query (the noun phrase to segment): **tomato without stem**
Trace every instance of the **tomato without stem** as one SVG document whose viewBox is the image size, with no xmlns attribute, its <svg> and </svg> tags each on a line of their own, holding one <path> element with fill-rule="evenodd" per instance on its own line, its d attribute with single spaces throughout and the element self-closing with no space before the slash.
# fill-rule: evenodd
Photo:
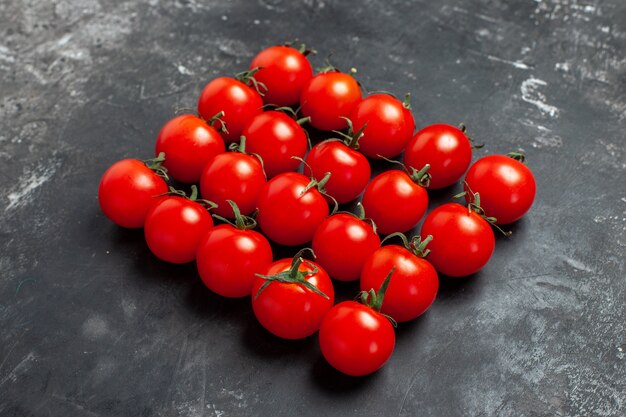
<svg viewBox="0 0 626 417">
<path fill-rule="evenodd" d="M 429 171 L 432 177 L 428 189 L 438 189 L 450 186 L 458 181 L 463 175 L 469 166 L 472 158 L 472 145 L 464 131 L 453 126 L 445 124 L 433 124 L 417 132 L 407 145 L 404 156 L 405 165 L 418 169 L 428 163 L 431 167 Z"/>
</svg>

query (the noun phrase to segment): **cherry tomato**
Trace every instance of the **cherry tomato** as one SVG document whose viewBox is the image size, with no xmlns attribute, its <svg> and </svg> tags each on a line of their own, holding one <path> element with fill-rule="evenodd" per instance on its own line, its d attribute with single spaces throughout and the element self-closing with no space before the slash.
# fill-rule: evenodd
<svg viewBox="0 0 626 417">
<path fill-rule="evenodd" d="M 206 85 L 203 90 L 199 99 L 198 108 L 198 112 L 204 119 L 208 120 L 212 118 L 217 114 L 223 111 L 224 115 L 220 121 L 216 121 L 216 127 L 221 130 L 222 124 L 222 120 L 226 124 L 227 132 L 221 132 L 223 138 L 226 143 L 238 142 L 245 126 L 253 117 L 262 112 L 263 102 L 257 91 L 240 80 L 228 77 L 221 77 L 213 80 Z M 244 77 L 245 81 L 250 77 Z"/>
<path fill-rule="evenodd" d="M 264 93 L 263 102 L 282 106 L 289 106 L 298 103 L 302 91 L 304 87 L 312 77 L 312 68 L 310 63 L 304 54 L 297 49 L 287 46 L 275 46 L 264 49 L 254 57 L 249 69 L 260 68 L 254 75 L 255 79 L 259 82 L 263 83 L 267 89 Z"/>
<path fill-rule="evenodd" d="M 213 225 L 212 217 L 204 206 L 192 199 L 178 196 L 169 196 L 162 199 L 150 209 L 147 215 L 144 230 L 146 242 L 155 256 L 167 262 L 179 264 L 190 262 L 195 259 L 198 246 L 202 238 Z"/>
<path fill-rule="evenodd" d="M 397 170 L 390 170 L 380 174 L 371 181 L 366 188 L 363 196 L 362 203 L 368 216 L 375 222 L 380 233 L 385 234 L 408 231 L 417 225 L 428 207 L 428 195 L 425 188 L 419 184 L 425 177 L 425 171 L 415 174 L 413 178 L 403 171 Z"/>
<path fill-rule="evenodd" d="M 438 289 L 439 282 L 436 270 L 428 261 L 423 258 L 424 254 L 423 249 L 419 249 L 415 244 L 411 244 L 410 249 L 396 245 L 382 246 L 369 256 L 362 269 L 360 284 L 361 290 L 366 291 L 372 288 L 379 288 L 390 270 L 395 267 L 393 277 L 385 294 L 385 300 L 380 311 L 390 316 L 398 322 L 405 322 L 416 318 L 425 312 L 434 302 Z"/>
<path fill-rule="evenodd" d="M 192 115 L 181 115 L 167 122 L 160 131 L 156 143 L 156 155 L 165 152 L 167 156 L 164 166 L 168 169 L 169 174 L 175 179 L 181 182 L 190 183 L 198 182 L 203 169 L 207 162 L 215 156 L 225 151 L 224 142 L 219 133 L 199 117 Z"/>
<path fill-rule="evenodd" d="M 288 259 L 282 259 L 270 265 L 264 272 L 262 276 L 257 276 L 253 283 L 252 292 L 252 305 L 254 313 L 261 325 L 276 336 L 287 339 L 300 339 L 310 336 L 318 330 L 324 317 L 334 303 L 334 291 L 330 278 L 324 270 L 314 262 Z"/>
<path fill-rule="evenodd" d="M 286 114 L 279 111 L 268 111 L 254 117 L 246 126 L 243 131 L 243 135 L 246 139 L 247 151 L 252 154 L 258 154 L 262 160 L 267 177 L 271 178 L 283 172 L 296 171 L 301 162 L 293 157 L 304 158 L 308 145 L 307 135 L 299 123 Z"/>
<path fill-rule="evenodd" d="M 433 124 L 417 132 L 407 145 L 404 156 L 405 165 L 419 169 L 427 163 L 431 166 L 429 172 L 432 176 L 428 189 L 438 189 L 450 186 L 458 181 L 469 167 L 472 156 L 472 145 L 465 133 L 465 129 L 459 129 L 453 126 L 445 124 Z"/>
<path fill-rule="evenodd" d="M 476 212 L 456 203 L 448 203 L 434 209 L 425 219 L 421 229 L 421 236 L 432 235 L 433 239 L 429 246 L 431 252 L 428 258 L 438 272 L 451 277 L 459 277 L 474 274 L 484 267 L 492 255 L 495 245 L 495 238 L 490 224 Z"/>
<path fill-rule="evenodd" d="M 371 169 L 368 160 L 360 153 L 338 140 L 328 140 L 315 145 L 307 155 L 304 174 L 321 180 L 328 171 L 332 175 L 325 186 L 327 193 L 332 196 L 341 204 L 354 200 L 361 194 L 369 181 L 371 176 Z"/>
<path fill-rule="evenodd" d="M 492 155 L 481 158 L 473 164 L 468 172 L 465 180 L 467 189 L 480 194 L 480 203 L 486 215 L 496 217 L 496 224 L 509 224 L 521 218 L 530 208 L 533 203 L 536 191 L 536 185 L 534 177 L 529 168 L 520 161 L 504 155 Z M 471 194 L 465 194 L 469 200 Z"/>
<path fill-rule="evenodd" d="M 339 72 L 326 72 L 314 76 L 305 87 L 302 92 L 300 101 L 302 114 L 311 118 L 311 125 L 318 129 L 327 131 L 344 129 L 347 125 L 346 121 L 340 117 L 349 117 L 353 109 L 361 100 L 361 92 L 357 81 L 350 75 Z"/>
<path fill-rule="evenodd" d="M 311 181 L 311 179 L 299 173 L 288 172 L 279 175 L 269 181 L 261 191 L 257 201 L 258 213 L 257 219 L 261 229 L 269 239 L 279 244 L 291 246 L 303 244 L 311 240 L 318 226 L 329 214 L 328 205 L 323 195 L 314 187 L 305 190 Z"/>
<path fill-rule="evenodd" d="M 98 198 L 101 209 L 106 216 L 117 225 L 127 228 L 138 228 L 143 227 L 147 213 L 152 205 L 158 201 L 154 197 L 168 192 L 168 187 L 166 183 L 154 170 L 149 168 L 145 162 L 134 159 L 126 159 L 117 162 L 107 169 L 103 175 L 99 185 Z M 154 169 L 158 169 L 159 164 L 163 158 L 160 161 L 150 163 Z"/>
<path fill-rule="evenodd" d="M 401 153 L 410 139 L 415 129 L 415 124 L 413 116 L 409 108 L 393 96 L 386 94 L 374 94 L 365 98 L 355 106 L 350 115 L 354 130 L 358 131 L 364 127 L 363 136 L 359 142 L 359 150 L 368 157 L 375 158 L 380 156 L 391 158 Z"/>
</svg>

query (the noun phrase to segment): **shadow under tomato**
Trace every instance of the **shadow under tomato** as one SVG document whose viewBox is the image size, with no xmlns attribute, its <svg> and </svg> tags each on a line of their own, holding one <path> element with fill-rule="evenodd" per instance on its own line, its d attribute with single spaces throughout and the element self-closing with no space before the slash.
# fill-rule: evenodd
<svg viewBox="0 0 626 417">
<path fill-rule="evenodd" d="M 281 360 L 291 356 L 310 356 L 316 344 L 317 338 L 317 334 L 298 340 L 290 340 L 279 338 L 263 328 L 254 315 L 253 311 L 249 311 L 242 336 L 242 341 L 245 348 L 254 355 L 266 359 L 277 359 Z"/>
<path fill-rule="evenodd" d="M 322 390 L 326 393 L 332 395 L 344 395 L 353 392 L 357 392 L 363 389 L 373 382 L 378 377 L 380 370 L 372 374 L 364 376 L 358 377 L 349 376 L 338 371 L 328 364 L 328 362 L 320 355 L 311 368 L 312 381 Z"/>
<path fill-rule="evenodd" d="M 434 302 L 461 297 L 468 297 L 473 293 L 480 289 L 482 283 L 480 279 L 481 275 L 481 271 L 477 273 L 464 277 L 450 277 L 439 273 L 439 288 L 436 301 Z"/>
<path fill-rule="evenodd" d="M 408 335 L 412 338 L 418 336 L 421 328 L 422 328 L 427 316 L 429 313 L 428 309 L 424 314 L 412 320 L 403 323 L 399 323 L 395 330 L 396 337 L 397 341 L 399 341 Z"/>
<path fill-rule="evenodd" d="M 231 298 L 223 297 L 213 292 L 206 287 L 198 276 L 196 281 L 190 285 L 186 297 L 186 304 L 192 308 L 194 314 L 200 319 L 206 319 L 218 316 L 220 320 L 226 320 L 234 322 L 243 327 L 245 322 L 253 315 L 249 296 L 238 298 Z"/>
</svg>

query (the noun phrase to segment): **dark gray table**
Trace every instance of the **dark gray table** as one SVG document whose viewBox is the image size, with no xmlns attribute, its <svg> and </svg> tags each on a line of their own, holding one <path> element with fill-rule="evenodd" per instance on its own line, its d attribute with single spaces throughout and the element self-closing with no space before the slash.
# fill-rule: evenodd
<svg viewBox="0 0 626 417">
<path fill-rule="evenodd" d="M 0 416 L 245 416 L 258 415 L 339 416 L 619 416 L 625 413 L 626 189 L 626 4 L 623 0 L 431 1 L 416 2 L 371 0 L 360 2 L 310 0 L 301 4 L 278 0 L 201 2 L 195 0 L 109 1 L 63 0 L 29 3 L 7 0 L 0 3 Z M 477 156 L 523 148 L 539 183 L 536 203 L 529 215 L 513 227 L 514 237 L 498 239 L 495 255 L 483 271 L 470 279 L 443 283 L 437 301 L 424 317 L 398 329 L 397 349 L 387 367 L 368 378 L 352 379 L 335 373 L 321 358 L 316 338 L 290 343 L 271 337 L 254 321 L 248 300 L 233 301 L 215 297 L 201 285 L 193 266 L 170 266 L 156 260 L 144 245 L 141 231 L 124 231 L 111 224 L 97 209 L 97 184 L 104 169 L 119 158 L 151 156 L 156 133 L 177 107 L 194 107 L 201 88 L 210 78 L 243 70 L 259 49 L 297 36 L 318 49 L 317 67 L 331 50 L 337 66 L 359 68 L 358 77 L 370 90 L 411 91 L 417 124 L 466 122 L 474 139 L 487 145 Z M 431 207 L 448 200 L 458 187 L 432 194 Z M 355 285 L 340 285 L 337 290 L 344 299 L 355 293 Z"/>
</svg>

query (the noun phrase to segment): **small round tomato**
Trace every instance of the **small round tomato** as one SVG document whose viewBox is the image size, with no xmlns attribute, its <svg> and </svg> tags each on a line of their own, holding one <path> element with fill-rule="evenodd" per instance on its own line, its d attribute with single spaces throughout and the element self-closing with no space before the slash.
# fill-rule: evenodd
<svg viewBox="0 0 626 417">
<path fill-rule="evenodd" d="M 204 206 L 195 200 L 196 188 L 192 186 L 193 192 L 190 198 L 179 196 L 168 196 L 163 198 L 153 206 L 147 214 L 144 228 L 145 238 L 148 246 L 155 256 L 166 262 L 180 264 L 193 261 L 196 257 L 197 249 L 202 238 L 213 225 L 212 217 Z"/>
<path fill-rule="evenodd" d="M 246 145 L 248 153 L 260 155 L 267 177 L 271 178 L 283 172 L 296 171 L 301 162 L 292 157 L 303 158 L 308 148 L 308 140 L 305 132 L 298 122 L 283 112 L 277 111 L 268 111 L 254 117 L 246 126 L 243 131 L 243 135 L 246 139 Z"/>
<path fill-rule="evenodd" d="M 338 203 L 342 204 L 353 200 L 361 194 L 369 181 L 371 176 L 371 170 L 369 162 L 363 155 L 339 140 L 328 140 L 315 145 L 307 155 L 304 174 L 321 180 L 328 171 L 332 175 L 325 186 L 326 192 L 331 196 L 335 198 Z"/>
<path fill-rule="evenodd" d="M 263 50 L 255 56 L 250 65 L 250 71 L 256 68 L 260 68 L 254 75 L 257 82 L 263 83 L 266 88 L 262 101 L 280 106 L 289 106 L 298 103 L 302 91 L 304 87 L 312 77 L 312 67 L 305 55 L 306 50 L 301 51 L 289 46 L 273 46 Z"/>
<path fill-rule="evenodd" d="M 253 117 L 262 112 L 263 108 L 263 102 L 260 96 L 256 90 L 245 84 L 250 77 L 243 77 L 244 82 L 230 77 L 222 77 L 214 79 L 205 86 L 200 96 L 198 106 L 198 112 L 204 119 L 209 120 L 219 113 L 224 111 L 224 114 L 219 121 L 216 121 L 216 126 L 220 131 L 225 142 L 230 143 L 239 141 L 242 132 L 245 126 Z M 224 131 L 222 121 L 226 126 L 227 131 Z"/>
<path fill-rule="evenodd" d="M 325 219 L 318 227 L 312 241 L 312 247 L 317 256 L 316 261 L 329 273 L 332 278 L 342 281 L 351 281 L 359 279 L 365 261 L 380 246 L 380 239 L 371 224 L 354 215 L 346 213 L 337 213 Z"/>
<path fill-rule="evenodd" d="M 362 270 L 360 284 L 361 290 L 368 291 L 372 288 L 380 288 L 389 270 L 395 267 L 393 278 L 385 294 L 385 301 L 382 306 L 381 312 L 390 316 L 398 322 L 405 322 L 416 318 L 424 313 L 434 302 L 439 286 L 438 276 L 435 268 L 422 257 L 429 253 L 423 250 L 430 239 L 425 239 L 423 243 L 416 237 L 410 244 L 405 239 L 406 247 L 391 245 L 380 247 L 366 261 Z"/>
<path fill-rule="evenodd" d="M 257 220 L 261 229 L 269 239 L 279 244 L 292 246 L 303 244 L 311 240 L 318 226 L 329 215 L 329 207 L 323 195 L 314 185 L 318 182 L 298 173 L 289 172 L 280 174 L 268 182 L 260 192 L 257 203 L 258 211 Z M 313 186 L 309 185 L 314 181 Z"/>
<path fill-rule="evenodd" d="M 168 157 L 164 164 L 171 176 L 178 181 L 186 183 L 194 183 L 199 181 L 203 169 L 207 162 L 215 156 L 225 151 L 224 142 L 219 133 L 203 120 L 196 116 L 188 114 L 176 117 L 165 124 L 159 133 L 156 143 L 156 155 L 165 152 Z"/>
<path fill-rule="evenodd" d="M 391 158 L 401 153 L 410 139 L 415 129 L 415 122 L 409 106 L 401 102 L 391 95 L 378 93 L 368 96 L 358 103 L 352 111 L 350 117 L 355 131 L 364 128 L 362 137 L 359 142 L 359 150 L 368 157 L 375 158 L 381 157 Z"/>
<path fill-rule="evenodd" d="M 474 274 L 484 267 L 492 255 L 495 245 L 495 238 L 490 224 L 475 211 L 456 203 L 448 203 L 435 208 L 425 219 L 421 228 L 421 235 L 433 235 L 433 240 L 429 245 L 431 252 L 428 259 L 439 272 L 451 277 L 460 277 Z"/>
<path fill-rule="evenodd" d="M 255 278 L 255 274 L 266 271 L 273 259 L 271 246 L 265 237 L 251 228 L 255 226 L 255 221 L 240 215 L 236 205 L 231 202 L 233 210 L 236 214 L 236 223 L 219 225 L 209 230 L 199 244 L 196 258 L 198 271 L 203 283 L 212 291 L 222 296 L 229 297 L 241 297 L 250 295 Z"/>
<path fill-rule="evenodd" d="M 426 189 L 421 184 L 427 184 L 427 165 L 419 172 L 413 172 L 410 177 L 406 172 L 398 170 L 392 170 L 384 172 L 375 177 L 367 186 L 363 196 L 362 203 L 368 216 L 373 220 L 382 234 L 390 234 L 396 232 L 405 232 L 416 226 L 425 213 L 428 206 L 428 195 Z"/>
<path fill-rule="evenodd" d="M 299 253 L 294 260 L 290 259 L 283 259 L 273 263 L 262 274 L 258 274 L 253 283 L 252 292 L 252 305 L 254 313 L 261 325 L 276 336 L 287 339 L 300 339 L 310 336 L 318 330 L 322 320 L 334 303 L 334 290 L 330 279 L 326 272 L 316 263 L 302 260 Z"/>
<path fill-rule="evenodd" d="M 431 167 L 429 171 L 432 177 L 428 189 L 438 189 L 450 186 L 458 181 L 469 167 L 472 156 L 472 144 L 466 135 L 464 125 L 461 129 L 445 124 L 433 124 L 417 132 L 407 145 L 404 156 L 405 165 L 418 169 L 428 163 Z"/>
<path fill-rule="evenodd" d="M 496 218 L 496 224 L 509 224 L 518 220 L 529 210 L 533 203 L 536 191 L 536 185 L 534 177 L 529 168 L 520 161 L 508 156 L 500 155 L 490 155 L 480 159 L 473 164 L 466 175 L 466 190 L 471 192 L 466 195 L 468 202 L 472 192 L 480 194 L 480 204 L 486 214 Z M 514 156 L 521 155 L 515 152 Z"/>
<path fill-rule="evenodd" d="M 239 208 L 242 214 L 248 215 L 256 210 L 258 195 L 267 181 L 261 163 L 256 156 L 245 153 L 245 139 L 236 152 L 229 152 L 218 155 L 210 161 L 205 167 L 200 180 L 200 189 L 202 197 L 215 203 L 217 207 L 213 210 L 215 214 L 234 219 L 235 215 L 227 200 L 232 200 Z"/>
<path fill-rule="evenodd" d="M 161 154 L 158 158 L 146 162 L 134 159 L 127 159 L 117 162 L 107 169 L 100 182 L 98 193 L 98 198 L 101 210 L 109 219 L 119 226 L 127 228 L 140 228 L 144 226 L 146 216 L 151 206 L 158 202 L 154 197 L 168 192 L 168 187 L 163 178 L 156 173 L 160 168 L 160 164 L 165 160 Z"/>
<path fill-rule="evenodd" d="M 322 73 L 314 76 L 304 88 L 301 95 L 300 101 L 302 114 L 311 118 L 311 125 L 318 129 L 327 131 L 344 129 L 347 125 L 346 120 L 341 117 L 349 117 L 353 109 L 361 100 L 361 92 L 358 83 L 351 75 L 335 71 Z"/>
</svg>

